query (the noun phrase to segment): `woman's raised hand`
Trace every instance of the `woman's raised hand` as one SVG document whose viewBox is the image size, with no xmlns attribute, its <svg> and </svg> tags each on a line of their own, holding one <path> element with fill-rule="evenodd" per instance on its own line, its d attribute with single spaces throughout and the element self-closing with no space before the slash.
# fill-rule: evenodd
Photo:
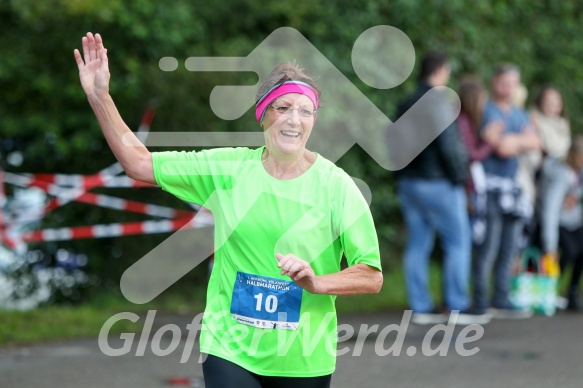
<svg viewBox="0 0 583 388">
<path fill-rule="evenodd" d="M 109 91 L 109 82 L 110 76 L 108 66 L 107 51 L 104 47 L 102 37 L 98 34 L 93 35 L 90 31 L 86 36 L 82 38 L 83 59 L 78 49 L 74 49 L 74 56 L 78 66 L 81 84 L 87 96 L 94 94 L 107 94 Z"/>
</svg>

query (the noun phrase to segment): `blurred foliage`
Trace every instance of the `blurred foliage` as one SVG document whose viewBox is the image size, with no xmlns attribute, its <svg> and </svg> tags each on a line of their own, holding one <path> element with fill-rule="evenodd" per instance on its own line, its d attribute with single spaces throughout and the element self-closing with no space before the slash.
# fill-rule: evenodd
<svg viewBox="0 0 583 388">
<path fill-rule="evenodd" d="M 0 166 L 13 172 L 94 173 L 114 162 L 80 86 L 72 51 L 80 46 L 80 38 L 88 31 L 101 32 L 108 50 L 112 77 L 111 92 L 122 115 L 131 128 L 137 128 L 145 105 L 156 104 L 157 110 L 152 131 L 245 131 L 258 129 L 251 111 L 237 121 L 223 121 L 213 114 L 208 103 L 210 92 L 215 85 L 231 83 L 250 84 L 257 82 L 253 75 L 217 73 L 192 74 L 181 66 L 174 72 L 161 72 L 157 63 L 162 56 L 174 56 L 181 62 L 189 56 L 245 56 L 274 30 L 285 25 L 296 28 L 390 117 L 394 117 L 396 103 L 415 87 L 415 76 L 393 90 L 379 90 L 366 86 L 354 73 L 351 63 L 352 44 L 367 28 L 384 24 L 395 26 L 405 32 L 413 42 L 418 57 L 428 49 L 442 49 L 451 56 L 454 78 L 470 72 L 487 79 L 497 62 L 514 62 L 522 68 L 524 81 L 533 96 L 540 85 L 553 82 L 563 92 L 574 130 L 581 131 L 583 90 L 578 84 L 583 78 L 583 69 L 578 62 L 583 56 L 583 40 L 579 39 L 583 17 L 583 3 L 578 0 L 482 0 L 470 3 L 466 0 L 390 1 L 272 2 L 266 0 L 209 2 L 180 0 L 164 3 L 151 0 L 0 0 L 0 119 L 0 152 L 3 156 L 15 150 L 23 151 L 25 158 L 21 166 L 8 166 L 5 158 L 0 158 Z M 382 169 L 356 146 L 337 163 L 353 176 L 368 182 L 373 191 L 372 211 L 378 228 L 385 263 L 389 269 L 399 261 L 404 238 L 392 174 Z M 86 253 L 90 256 L 90 268 L 112 284 L 116 284 L 122 271 L 168 236 L 163 235 L 60 243 Z M 70 204 L 44 219 L 44 227 L 136 220 L 139 216 Z M 178 201 L 154 189 L 147 189 L 138 195 L 143 201 L 179 205 Z"/>
</svg>

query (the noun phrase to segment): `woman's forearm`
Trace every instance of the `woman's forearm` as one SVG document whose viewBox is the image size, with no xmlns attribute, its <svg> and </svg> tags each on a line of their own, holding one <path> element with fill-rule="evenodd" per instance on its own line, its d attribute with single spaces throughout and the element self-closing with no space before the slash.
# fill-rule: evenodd
<svg viewBox="0 0 583 388">
<path fill-rule="evenodd" d="M 152 166 L 151 154 L 124 122 L 117 109 L 110 95 L 105 94 L 94 93 L 88 96 L 88 100 L 98 121 L 111 150 L 126 172 L 128 176 L 134 179 L 155 184 Z"/>
<path fill-rule="evenodd" d="M 319 285 L 320 293 L 332 295 L 345 295 L 372 294 L 380 292 L 383 282 L 383 277 L 382 272 L 365 264 L 357 264 L 334 274 L 321 275 L 317 277 Z"/>
</svg>

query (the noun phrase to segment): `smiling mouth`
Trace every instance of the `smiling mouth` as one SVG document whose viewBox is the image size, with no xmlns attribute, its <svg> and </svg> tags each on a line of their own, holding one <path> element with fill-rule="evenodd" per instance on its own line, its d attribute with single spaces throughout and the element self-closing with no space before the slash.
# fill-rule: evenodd
<svg viewBox="0 0 583 388">
<path fill-rule="evenodd" d="M 287 137 L 296 138 L 301 134 L 299 132 L 291 131 L 280 131 L 281 134 Z"/>
</svg>

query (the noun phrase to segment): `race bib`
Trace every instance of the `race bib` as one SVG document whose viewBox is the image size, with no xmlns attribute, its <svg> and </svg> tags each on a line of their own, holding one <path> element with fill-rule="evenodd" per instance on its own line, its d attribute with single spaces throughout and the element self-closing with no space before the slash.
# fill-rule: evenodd
<svg viewBox="0 0 583 388">
<path fill-rule="evenodd" d="M 293 330 L 298 330 L 302 295 L 302 288 L 291 281 L 238 272 L 234 286 L 230 311 L 234 319 L 240 323 L 262 328 L 269 328 Z"/>
</svg>

